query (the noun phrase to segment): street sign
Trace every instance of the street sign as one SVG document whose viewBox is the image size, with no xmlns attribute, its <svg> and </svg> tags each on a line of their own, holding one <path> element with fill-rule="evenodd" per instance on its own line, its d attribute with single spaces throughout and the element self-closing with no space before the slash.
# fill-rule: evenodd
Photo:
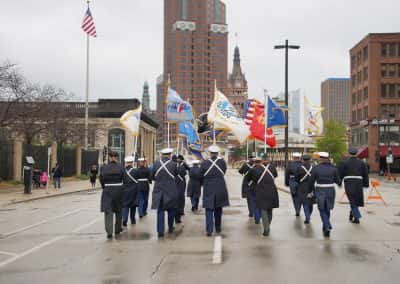
<svg viewBox="0 0 400 284">
<path fill-rule="evenodd" d="M 389 164 L 393 164 L 393 156 L 392 155 L 388 155 L 386 158 L 386 163 Z"/>
</svg>

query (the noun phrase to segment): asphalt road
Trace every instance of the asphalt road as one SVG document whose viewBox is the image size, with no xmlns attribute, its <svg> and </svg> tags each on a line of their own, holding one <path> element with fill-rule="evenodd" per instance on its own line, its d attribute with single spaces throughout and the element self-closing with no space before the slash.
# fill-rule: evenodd
<svg viewBox="0 0 400 284">
<path fill-rule="evenodd" d="M 399 283 L 400 271 L 400 217 L 394 215 L 400 211 L 398 202 L 386 208 L 377 203 L 362 210 L 364 217 L 361 225 L 354 225 L 347 222 L 348 206 L 344 204 L 337 204 L 333 216 L 334 229 L 329 240 L 323 239 L 318 211 L 314 213 L 311 226 L 305 227 L 302 218 L 295 218 L 288 194 L 280 192 L 281 208 L 275 211 L 270 238 L 261 236 L 261 228 L 248 218 L 246 204 L 240 197 L 241 177 L 231 172 L 227 177 L 232 205 L 224 211 L 222 236 L 205 237 L 204 212 L 192 214 L 188 201 L 183 226 L 178 226 L 176 232 L 162 240 L 157 239 L 155 228 L 155 211 L 142 219 L 136 226 L 132 226 L 117 239 L 107 240 L 104 230 L 103 217 L 99 211 L 100 193 L 90 194 L 84 193 L 36 201 L 0 208 L 0 283 L 166 283 L 283 283 Z M 392 198 L 399 198 L 400 194 L 392 194 Z"/>
</svg>

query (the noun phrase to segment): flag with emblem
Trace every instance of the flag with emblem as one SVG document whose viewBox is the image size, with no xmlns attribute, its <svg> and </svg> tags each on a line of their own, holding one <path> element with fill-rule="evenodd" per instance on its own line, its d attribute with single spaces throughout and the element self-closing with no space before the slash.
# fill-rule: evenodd
<svg viewBox="0 0 400 284">
<path fill-rule="evenodd" d="M 167 101 L 167 120 L 170 121 L 180 122 L 181 121 L 191 121 L 194 119 L 193 114 L 192 106 L 186 101 L 183 100 L 180 96 L 174 89 L 170 88 L 168 88 Z"/>
<path fill-rule="evenodd" d="M 142 108 L 141 103 L 136 109 L 130 110 L 124 113 L 120 119 L 120 121 L 124 128 L 131 132 L 133 137 L 134 136 L 138 136 L 139 134 L 139 129 L 141 117 Z"/>
</svg>

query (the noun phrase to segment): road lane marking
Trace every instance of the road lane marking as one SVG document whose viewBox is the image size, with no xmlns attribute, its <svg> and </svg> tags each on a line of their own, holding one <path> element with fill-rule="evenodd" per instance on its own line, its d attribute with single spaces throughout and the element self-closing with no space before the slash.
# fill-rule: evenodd
<svg viewBox="0 0 400 284">
<path fill-rule="evenodd" d="M 0 240 L 3 239 L 5 239 L 9 237 L 19 233 L 33 228 L 44 224 L 52 221 L 66 217 L 77 213 L 83 210 L 84 209 L 77 209 L 51 218 L 38 222 L 28 226 L 15 230 L 5 234 L 0 234 Z"/>
<path fill-rule="evenodd" d="M 15 256 L 18 254 L 9 252 L 1 251 L 0 251 L 0 254 L 11 256 Z"/>
<path fill-rule="evenodd" d="M 0 268 L 1 268 L 16 261 L 37 251 L 45 247 L 55 243 L 61 240 L 65 239 L 72 234 L 75 234 L 87 228 L 103 219 L 104 218 L 97 218 L 86 224 L 82 225 L 71 231 L 71 233 L 55 237 L 47 241 L 35 246 L 30 249 L 23 252 L 19 254 L 17 254 L 10 258 L 2 262 L 0 262 Z"/>
<path fill-rule="evenodd" d="M 213 262 L 211 263 L 216 264 L 220 264 L 222 261 L 222 240 L 221 236 L 216 236 L 214 240 L 214 245 Z"/>
</svg>

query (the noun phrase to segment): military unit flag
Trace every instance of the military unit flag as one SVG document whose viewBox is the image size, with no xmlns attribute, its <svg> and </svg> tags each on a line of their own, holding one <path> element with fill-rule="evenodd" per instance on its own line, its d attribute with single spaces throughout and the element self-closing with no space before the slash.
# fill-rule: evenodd
<svg viewBox="0 0 400 284">
<path fill-rule="evenodd" d="M 132 133 L 132 136 L 138 136 L 139 134 L 139 129 L 141 117 L 142 107 L 140 104 L 136 109 L 131 110 L 124 113 L 120 119 L 120 121 L 124 128 L 125 128 Z"/>
<path fill-rule="evenodd" d="M 306 135 L 313 136 L 318 136 L 322 134 L 323 132 L 323 123 L 322 112 L 324 108 L 315 105 L 310 102 L 306 96 L 304 96 L 304 131 Z"/>
<path fill-rule="evenodd" d="M 177 92 L 171 88 L 168 88 L 167 101 L 167 120 L 170 121 L 178 122 L 185 121 L 191 121 L 194 119 L 193 114 L 192 107 L 188 102 L 183 100 Z"/>
</svg>

